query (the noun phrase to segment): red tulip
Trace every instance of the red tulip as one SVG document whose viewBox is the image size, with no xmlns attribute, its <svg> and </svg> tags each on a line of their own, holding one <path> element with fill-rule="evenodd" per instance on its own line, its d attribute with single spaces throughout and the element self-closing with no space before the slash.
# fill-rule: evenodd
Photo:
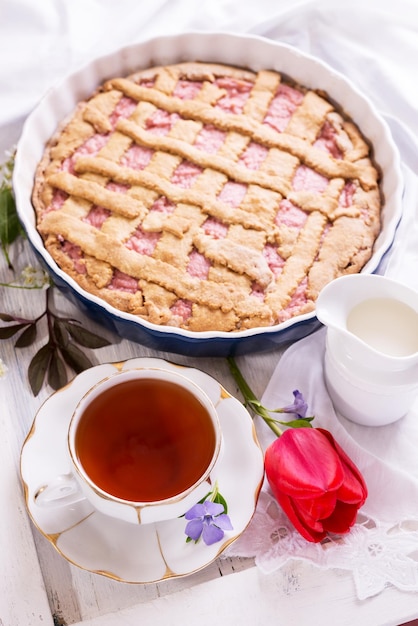
<svg viewBox="0 0 418 626">
<path fill-rule="evenodd" d="M 265 469 L 268 480 L 275 497 L 295 527 L 306 540 L 319 543 L 329 532 L 339 534 L 348 532 L 356 520 L 357 511 L 367 499 L 367 487 L 359 470 L 336 442 L 330 432 L 323 428 L 289 428 L 270 445 L 265 454 Z"/>
</svg>

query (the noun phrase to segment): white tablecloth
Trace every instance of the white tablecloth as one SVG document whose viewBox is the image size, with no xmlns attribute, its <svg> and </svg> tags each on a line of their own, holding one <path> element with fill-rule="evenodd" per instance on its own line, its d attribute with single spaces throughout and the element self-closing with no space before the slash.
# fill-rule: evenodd
<svg viewBox="0 0 418 626">
<path fill-rule="evenodd" d="M 401 153 L 405 181 L 404 212 L 392 250 L 379 270 L 418 289 L 418 111 L 418 81 L 416 68 L 418 57 L 418 2 L 411 0 L 345 0 L 258 0 L 252 3 L 238 0 L 156 0 L 152 2 L 88 0 L 3 0 L 0 7 L 0 155 L 16 143 L 26 116 L 54 81 L 95 57 L 124 45 L 154 36 L 191 30 L 249 32 L 288 43 L 319 57 L 349 77 L 375 104 L 388 121 Z M 328 427 L 365 474 L 370 494 L 358 524 L 343 542 L 311 546 L 294 533 L 265 491 L 262 495 L 253 523 L 233 548 L 235 553 L 256 555 L 257 562 L 264 571 L 271 571 L 291 558 L 308 559 L 322 567 L 339 567 L 353 571 L 358 597 L 363 598 L 379 592 L 389 583 L 404 589 L 418 590 L 418 566 L 413 554 L 418 542 L 418 402 L 403 421 L 375 430 L 354 425 L 335 415 L 323 384 L 321 359 L 325 333 L 321 331 L 289 348 L 281 360 L 264 394 L 264 403 L 270 407 L 288 405 L 290 392 L 295 388 L 302 390 L 316 416 L 316 425 Z M 258 423 L 260 438 L 266 446 L 270 436 L 264 424 Z"/>
</svg>

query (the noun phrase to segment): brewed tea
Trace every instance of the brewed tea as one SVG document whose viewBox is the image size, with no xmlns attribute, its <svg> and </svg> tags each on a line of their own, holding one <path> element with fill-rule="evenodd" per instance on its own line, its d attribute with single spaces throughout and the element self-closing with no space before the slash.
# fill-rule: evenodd
<svg viewBox="0 0 418 626">
<path fill-rule="evenodd" d="M 214 454 L 216 439 L 214 427 L 206 408 L 188 390 L 171 382 L 149 378 L 142 378 L 123 382 L 105 390 L 86 407 L 78 425 L 75 442 L 77 452 L 80 462 L 90 479 L 105 492 L 122 499 L 137 502 L 157 501 L 171 497 L 184 491 L 194 484 L 206 470 Z"/>
</svg>

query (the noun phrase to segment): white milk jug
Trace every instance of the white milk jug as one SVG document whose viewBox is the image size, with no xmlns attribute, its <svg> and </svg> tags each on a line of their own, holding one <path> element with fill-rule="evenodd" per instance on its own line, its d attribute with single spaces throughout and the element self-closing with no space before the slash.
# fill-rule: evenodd
<svg viewBox="0 0 418 626">
<path fill-rule="evenodd" d="M 324 368 L 325 379 L 329 394 L 337 411 L 352 421 L 369 426 L 389 424 L 404 416 L 418 395 L 418 292 L 385 276 L 361 274 L 343 276 L 331 282 L 321 291 L 316 304 L 316 316 L 327 328 Z"/>
</svg>

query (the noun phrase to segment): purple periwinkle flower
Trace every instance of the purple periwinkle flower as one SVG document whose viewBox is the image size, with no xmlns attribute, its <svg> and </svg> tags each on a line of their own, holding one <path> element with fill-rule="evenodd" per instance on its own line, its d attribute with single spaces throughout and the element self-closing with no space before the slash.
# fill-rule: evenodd
<svg viewBox="0 0 418 626">
<path fill-rule="evenodd" d="M 293 390 L 294 399 L 294 403 L 288 406 L 281 409 L 281 412 L 286 413 L 291 413 L 296 415 L 302 419 L 306 417 L 308 406 L 304 399 L 303 394 L 298 390 Z"/>
<path fill-rule="evenodd" d="M 224 531 L 234 529 L 227 514 L 224 514 L 224 505 L 207 500 L 202 503 L 195 504 L 190 510 L 186 512 L 185 517 L 189 521 L 185 529 L 185 534 L 192 540 L 197 541 L 202 537 L 205 545 L 211 545 L 221 540 L 224 536 Z"/>
</svg>

